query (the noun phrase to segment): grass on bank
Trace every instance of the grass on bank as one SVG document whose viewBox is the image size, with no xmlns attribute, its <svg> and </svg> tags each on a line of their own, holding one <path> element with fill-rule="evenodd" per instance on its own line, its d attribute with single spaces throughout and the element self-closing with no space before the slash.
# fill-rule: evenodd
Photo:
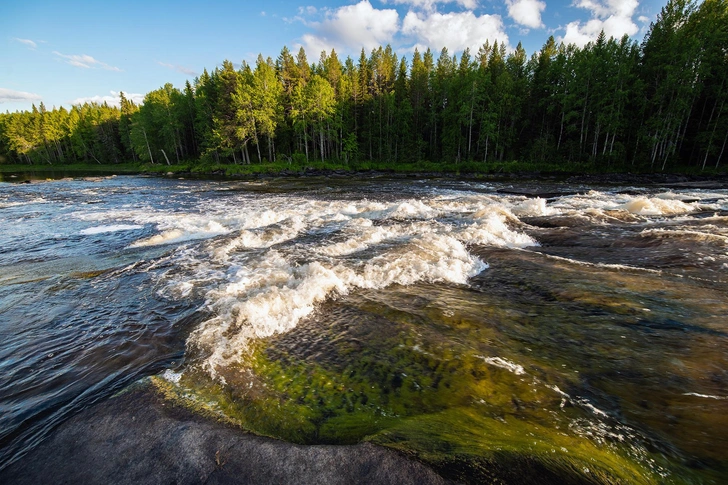
<svg viewBox="0 0 728 485">
<path fill-rule="evenodd" d="M 179 174 L 233 176 L 260 175 L 295 175 L 314 171 L 351 173 L 372 171 L 407 174 L 423 173 L 427 174 L 490 175 L 521 173 L 540 174 L 587 174 L 636 173 L 640 174 L 663 173 L 710 176 L 726 174 L 726 170 L 711 168 L 702 171 L 699 167 L 673 167 L 663 172 L 646 167 L 640 167 L 631 165 L 617 166 L 599 166 L 589 163 L 540 163 L 524 161 L 502 161 L 486 162 L 476 161 L 440 163 L 426 161 L 414 162 L 370 161 L 354 161 L 347 163 L 340 161 L 284 161 L 253 163 L 248 165 L 228 163 L 213 163 L 196 160 L 170 165 L 145 163 L 97 164 L 34 165 L 0 164 L 0 174 L 16 174 L 19 178 L 23 174 L 46 174 L 50 177 L 103 174 Z"/>
</svg>

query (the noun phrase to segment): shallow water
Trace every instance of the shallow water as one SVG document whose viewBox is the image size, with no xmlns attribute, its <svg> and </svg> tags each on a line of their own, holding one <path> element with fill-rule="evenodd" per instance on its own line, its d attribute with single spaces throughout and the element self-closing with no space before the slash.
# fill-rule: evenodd
<svg viewBox="0 0 728 485">
<path fill-rule="evenodd" d="M 294 441 L 344 443 L 366 439 L 413 453 L 446 473 L 478 461 L 496 470 L 529 456 L 553 472 L 601 482 L 719 483 L 728 477 L 728 298 L 728 190 L 577 186 L 432 180 L 275 179 L 250 182 L 177 180 L 137 177 L 113 177 L 0 186 L 0 372 L 0 468 L 12 462 L 72 415 L 145 375 L 162 375 L 176 394 L 224 413 L 248 429 Z M 485 478 L 466 466 L 459 478 Z M 542 198 L 513 194 L 520 191 L 544 194 Z"/>
</svg>

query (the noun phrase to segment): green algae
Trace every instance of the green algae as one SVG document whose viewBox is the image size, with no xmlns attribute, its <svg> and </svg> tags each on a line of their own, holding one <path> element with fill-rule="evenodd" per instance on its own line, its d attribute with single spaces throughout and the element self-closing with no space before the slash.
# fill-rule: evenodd
<svg viewBox="0 0 728 485">
<path fill-rule="evenodd" d="M 102 270 L 87 271 L 71 273 L 69 276 L 70 278 L 81 279 L 92 279 L 104 274 L 108 272 L 107 268 Z"/>
<path fill-rule="evenodd" d="M 496 419 L 485 417 L 469 408 L 454 408 L 441 413 L 421 416 L 407 420 L 371 438 L 371 442 L 396 448 L 433 465 L 448 478 L 473 482 L 491 482 L 586 483 L 605 484 L 628 483 L 642 484 L 659 482 L 656 476 L 641 464 L 628 457 L 616 447 L 601 447 L 588 440 L 542 427 L 512 416 Z"/>
<path fill-rule="evenodd" d="M 370 335 L 367 346 L 353 350 L 360 339 L 347 334 L 334 344 L 326 342 L 326 356 L 321 363 L 287 350 L 286 335 L 253 344 L 232 386 L 209 385 L 200 387 L 191 376 L 183 378 L 182 385 L 192 384 L 200 402 L 215 402 L 215 408 L 249 431 L 301 443 L 353 443 L 366 440 L 405 451 L 443 470 L 464 469 L 474 479 L 513 474 L 512 465 L 529 463 L 529 473 L 548 471 L 554 477 L 581 477 L 588 468 L 595 483 L 655 483 L 652 472 L 633 459 L 616 444 L 598 446 L 588 439 L 569 430 L 568 422 L 574 414 L 585 417 L 581 410 L 570 408 L 561 411 L 562 396 L 532 377 L 488 364 L 482 356 L 457 344 L 431 341 L 423 337 L 423 323 L 411 318 L 404 322 L 396 321 L 396 311 L 389 315 L 388 328 Z M 359 338 L 366 325 L 361 320 L 352 328 Z M 363 304 L 370 310 L 386 311 L 380 305 Z M 235 372 L 228 368 L 225 381 L 233 382 Z M 468 326 L 461 319 L 456 327 Z"/>
<path fill-rule="evenodd" d="M 551 262 L 550 272 L 541 279 L 533 266 L 542 255 L 521 254 L 467 286 L 425 285 L 359 292 L 324 303 L 316 315 L 299 324 L 295 331 L 252 342 L 243 361 L 218 371 L 225 385 L 190 366 L 174 392 L 250 431 L 295 442 L 343 444 L 365 441 L 392 447 L 434 466 L 445 476 L 472 483 L 719 483 L 725 466 L 724 452 L 691 435 L 690 420 L 715 437 L 707 439 L 718 444 L 725 429 L 725 401 L 710 401 L 697 406 L 679 387 L 688 379 L 703 376 L 706 369 L 723 359 L 724 337 L 715 331 L 704 309 L 689 298 L 698 282 L 679 292 L 670 280 L 657 275 L 601 270 L 587 278 L 560 262 Z M 651 351 L 656 341 L 673 352 L 670 357 Z M 681 314 L 691 325 L 672 324 L 669 317 Z M 644 409 L 644 394 L 648 393 L 656 411 Z M 703 297 L 721 292 L 701 287 Z M 489 258 L 497 263 L 503 254 L 492 252 Z M 705 354 L 691 350 L 697 344 L 704 345 Z"/>
</svg>

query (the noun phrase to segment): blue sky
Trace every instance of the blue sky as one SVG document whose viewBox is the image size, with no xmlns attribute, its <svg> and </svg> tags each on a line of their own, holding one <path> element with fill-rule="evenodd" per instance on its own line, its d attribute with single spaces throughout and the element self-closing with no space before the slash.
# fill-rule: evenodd
<svg viewBox="0 0 728 485">
<path fill-rule="evenodd" d="M 48 108 L 94 100 L 117 103 L 119 90 L 140 102 L 144 94 L 169 82 L 180 87 L 206 69 L 212 70 L 224 60 L 253 62 L 259 53 L 276 58 L 285 44 L 294 51 L 303 46 L 310 62 L 317 60 L 321 51 L 333 48 L 341 55 L 357 58 L 362 47 L 367 50 L 390 43 L 399 54 L 410 58 L 415 47 L 432 49 L 438 54 L 443 46 L 458 54 L 467 46 L 474 50 L 486 40 L 504 42 L 512 49 L 521 41 L 529 55 L 538 50 L 551 34 L 558 40 L 583 45 L 604 29 L 608 36 L 620 37 L 625 33 L 640 41 L 665 2 L 657 0 L 318 0 L 249 2 L 237 1 L 87 1 L 45 1 L 26 0 L 0 2 L 0 112 L 26 110 L 43 101 Z"/>
</svg>

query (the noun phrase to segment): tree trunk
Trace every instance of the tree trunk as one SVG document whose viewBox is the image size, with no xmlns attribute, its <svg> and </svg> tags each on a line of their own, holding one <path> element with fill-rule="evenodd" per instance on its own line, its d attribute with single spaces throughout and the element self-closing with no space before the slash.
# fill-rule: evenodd
<svg viewBox="0 0 728 485">
<path fill-rule="evenodd" d="M 726 146 L 726 141 L 728 141 L 728 132 L 727 130 L 726 135 L 724 138 L 724 141 L 715 166 L 716 170 L 718 168 Z"/>
<path fill-rule="evenodd" d="M 146 131 L 144 127 L 142 127 L 143 135 L 144 133 L 145 140 L 148 150 L 150 157 L 151 163 L 154 164 L 154 160 L 153 157 L 152 152 L 149 145 Z"/>
<path fill-rule="evenodd" d="M 614 133 L 613 133 L 609 152 L 611 156 L 613 152 L 613 147 L 616 136 L 616 132 Z"/>
<path fill-rule="evenodd" d="M 78 138 L 80 139 L 83 146 L 86 154 L 90 154 L 93 159 L 99 164 L 101 164 L 101 161 L 98 160 L 93 153 L 93 152 L 90 151 L 83 140 L 83 137 L 81 136 Z"/>
<path fill-rule="evenodd" d="M 178 164 L 180 163 L 179 148 L 179 147 L 175 141 L 174 147 L 175 153 L 175 157 Z"/>
<path fill-rule="evenodd" d="M 324 134 L 323 123 L 321 124 L 320 137 L 320 141 L 321 161 L 324 162 Z"/>
<path fill-rule="evenodd" d="M 260 145 L 259 140 L 257 134 L 257 130 L 254 125 L 254 141 L 255 141 L 258 158 L 258 163 L 262 163 L 262 159 L 260 149 Z"/>
<path fill-rule="evenodd" d="M 704 160 L 702 166 L 702 170 L 705 170 L 706 165 L 710 150 L 710 146 L 712 142 L 718 123 L 717 119 L 716 122 L 706 147 L 706 152 Z M 725 99 L 724 99 L 719 110 L 718 118 L 719 120 L 725 103 Z M 715 102 L 710 118 L 708 122 L 708 127 L 712 120 L 715 109 L 715 105 L 717 101 Z"/>
<path fill-rule="evenodd" d="M 163 153 L 161 154 L 163 154 L 168 166 L 172 165 L 171 164 L 168 157 L 167 156 L 166 152 L 162 149 L 159 150 Z"/>
<path fill-rule="evenodd" d="M 64 160 L 64 156 L 61 144 L 60 143 L 58 140 L 55 140 L 55 143 L 57 151 L 59 156 L 59 159 L 62 163 Z"/>
<path fill-rule="evenodd" d="M 580 132 L 580 152 L 583 152 L 583 145 L 585 137 L 584 128 L 586 118 L 586 114 L 588 102 L 589 92 L 589 82 L 587 82 L 586 91 L 582 113 L 581 127 Z"/>
<path fill-rule="evenodd" d="M 306 127 L 304 127 L 304 135 L 303 139 L 305 150 L 306 159 L 307 165 L 309 162 L 309 155 L 307 139 Z"/>
</svg>

